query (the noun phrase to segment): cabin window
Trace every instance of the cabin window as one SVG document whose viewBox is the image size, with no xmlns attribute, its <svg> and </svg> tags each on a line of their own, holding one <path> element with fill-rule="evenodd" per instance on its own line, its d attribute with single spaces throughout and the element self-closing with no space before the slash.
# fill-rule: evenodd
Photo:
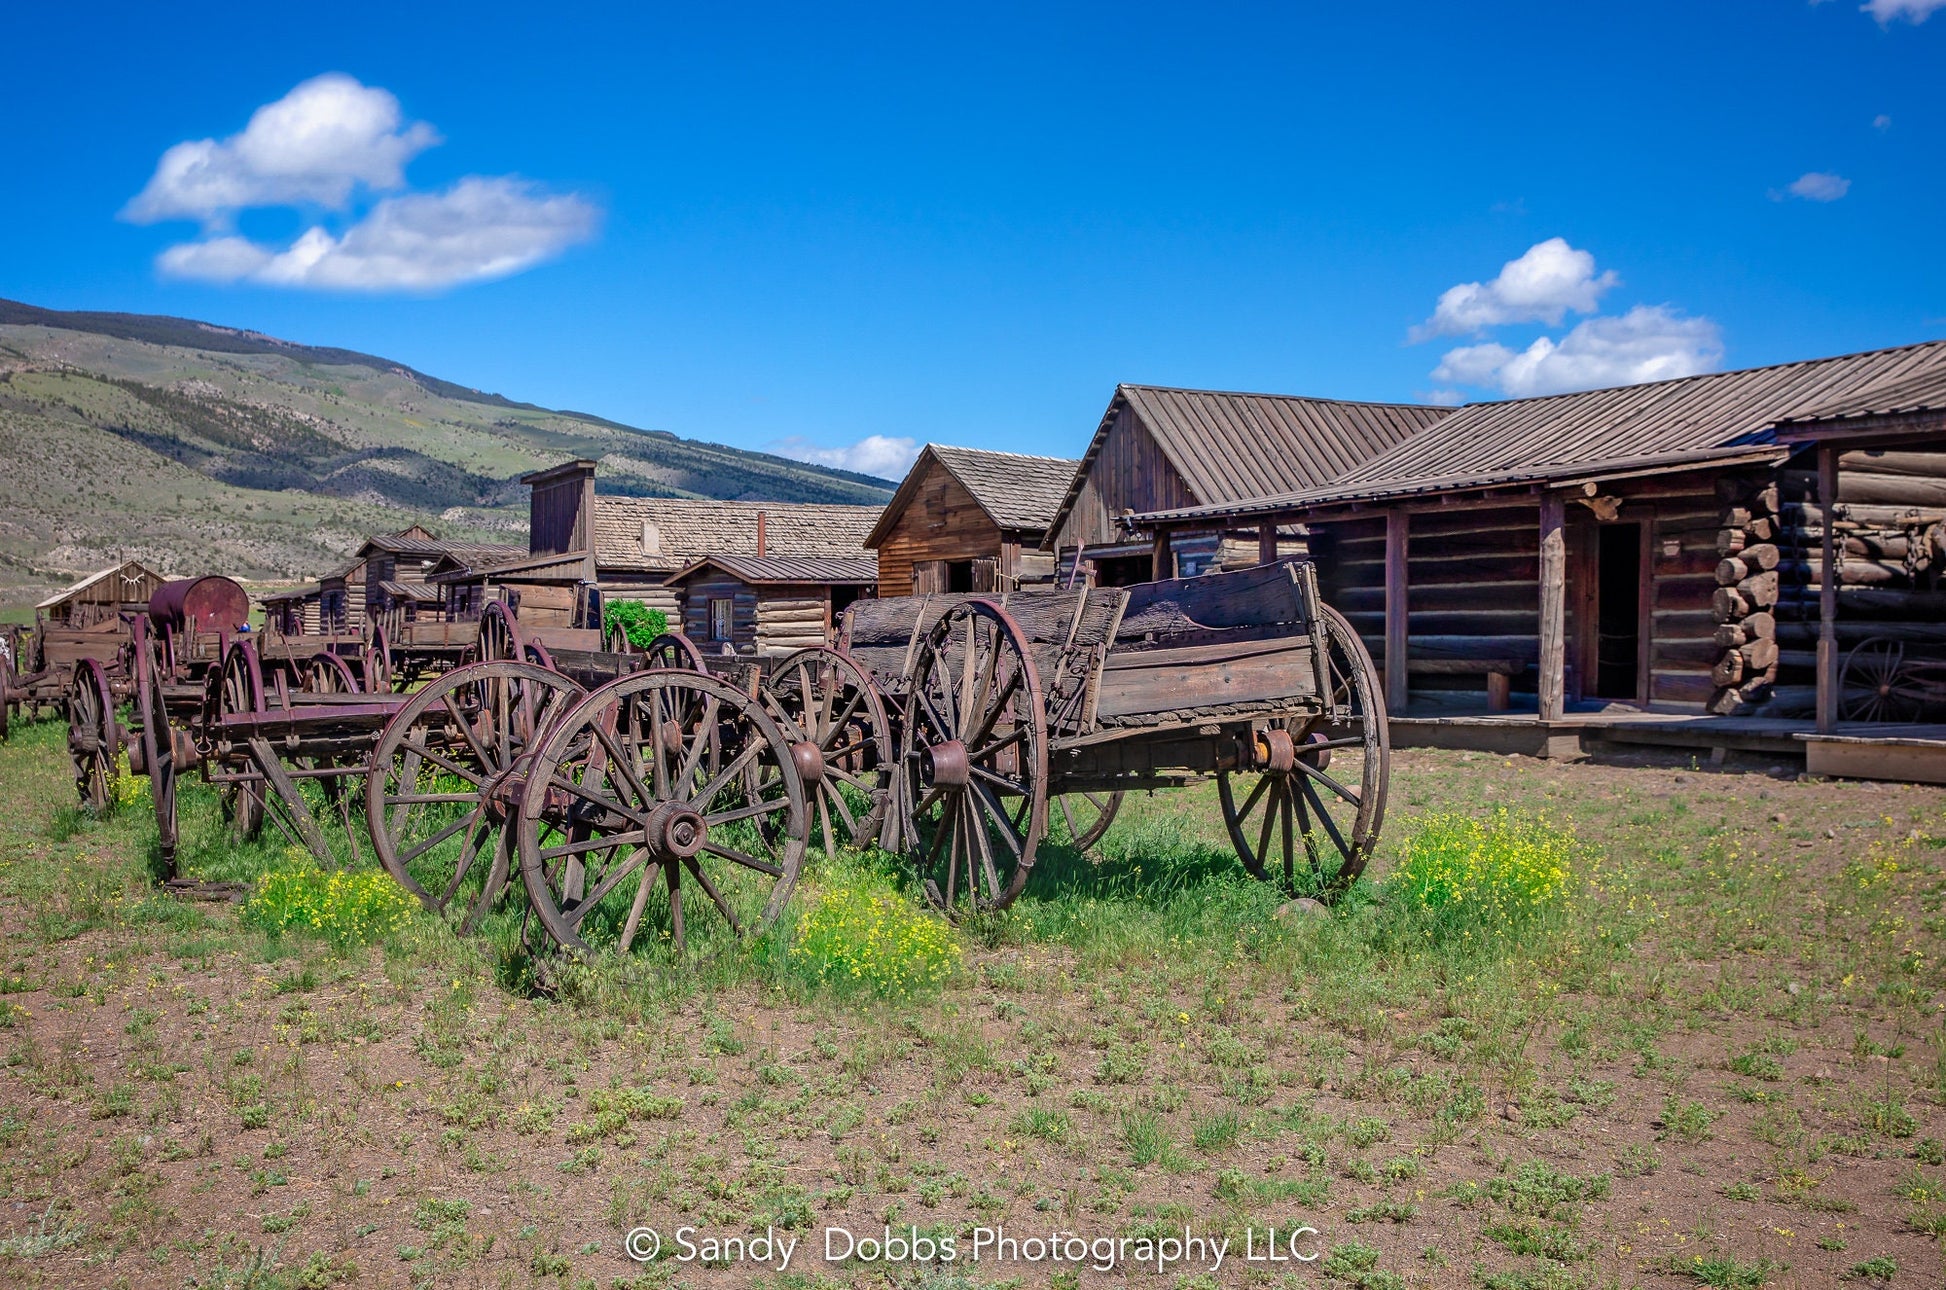
<svg viewBox="0 0 1946 1290">
<path fill-rule="evenodd" d="M 1641 525 L 1634 523 L 1612 523 L 1599 526 L 1597 561 L 1597 637 L 1594 698 L 1635 699 L 1638 694 L 1639 673 L 1641 561 Z"/>
<path fill-rule="evenodd" d="M 953 593 L 969 593 L 975 591 L 974 578 L 974 561 L 970 560 L 947 562 L 947 591 Z"/>
<path fill-rule="evenodd" d="M 713 641 L 730 641 L 733 636 L 733 598 L 711 598 L 708 602 L 708 621 L 709 639 Z"/>
</svg>

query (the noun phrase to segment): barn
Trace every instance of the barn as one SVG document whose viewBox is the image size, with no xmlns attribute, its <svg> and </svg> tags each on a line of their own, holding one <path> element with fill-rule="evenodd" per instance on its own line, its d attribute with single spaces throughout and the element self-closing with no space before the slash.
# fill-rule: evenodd
<svg viewBox="0 0 1946 1290">
<path fill-rule="evenodd" d="M 115 565 L 96 572 L 40 602 L 36 607 L 37 616 L 62 627 L 81 629 L 116 620 L 123 613 L 146 613 L 150 598 L 166 579 L 137 561 L 125 560 Z"/>
<path fill-rule="evenodd" d="M 765 556 L 713 555 L 694 562 L 667 581 L 680 594 L 683 606 L 679 629 L 706 651 L 765 655 L 828 644 L 838 615 L 857 598 L 874 595 L 878 579 L 877 561 L 869 554 L 843 556 Z"/>
<path fill-rule="evenodd" d="M 886 597 L 928 593 L 1010 590 L 1029 583 L 1053 581 L 1054 561 L 1042 550 L 1078 464 L 1070 460 L 929 444 L 922 451 L 863 542 L 878 555 L 879 594 Z"/>
<path fill-rule="evenodd" d="M 1539 720 L 1538 748 L 1556 747 L 1550 728 L 1576 726 L 1576 713 L 1635 713 L 1756 719 L 1801 727 L 1817 706 L 1817 637 L 1825 588 L 1836 598 L 1838 638 L 1922 631 L 1938 619 L 1939 523 L 1946 518 L 1946 456 L 1924 403 L 1946 372 L 1946 341 L 1916 346 L 1610 389 L 1466 406 L 1322 486 L 1238 502 L 1157 509 L 1124 521 L 1130 534 L 1172 545 L 1252 525 L 1302 524 L 1310 531 L 1327 600 L 1346 614 L 1383 666 L 1388 699 L 1408 743 L 1417 717 L 1432 723 L 1522 709 Z M 1626 722 L 1606 720 L 1603 738 L 1624 738 Z M 1856 446 L 1831 448 L 1839 423 Z M 1780 730 L 1754 726 L 1759 743 Z"/>
<path fill-rule="evenodd" d="M 1269 526 L 1248 522 L 1132 534 L 1120 522 L 1125 515 L 1233 505 L 1321 486 L 1441 421 L 1451 409 L 1404 404 L 1373 403 L 1124 384 L 1117 388 L 1076 470 L 1072 472 L 1053 516 L 1050 541 L 1064 579 L 1077 558 L 1096 585 L 1119 585 L 1240 567 L 1304 551 L 1302 532 L 1291 524 Z"/>
</svg>

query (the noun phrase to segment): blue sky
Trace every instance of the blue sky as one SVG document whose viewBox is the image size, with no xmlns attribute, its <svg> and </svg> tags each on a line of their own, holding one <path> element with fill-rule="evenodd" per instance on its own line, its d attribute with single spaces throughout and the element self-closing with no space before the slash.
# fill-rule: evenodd
<svg viewBox="0 0 1946 1290">
<path fill-rule="evenodd" d="M 1946 0 L 1695 0 L 1682 4 L 859 6 L 280 6 L 25 7 L 9 16 L 9 157 L 0 197 L 0 294 L 48 306 L 174 313 L 375 352 L 489 391 L 746 447 L 786 446 L 864 465 L 897 460 L 896 440 L 955 442 L 1061 455 L 1079 452 L 1118 380 L 1387 400 L 1478 398 L 1830 354 L 1946 336 L 1946 98 Z"/>
</svg>

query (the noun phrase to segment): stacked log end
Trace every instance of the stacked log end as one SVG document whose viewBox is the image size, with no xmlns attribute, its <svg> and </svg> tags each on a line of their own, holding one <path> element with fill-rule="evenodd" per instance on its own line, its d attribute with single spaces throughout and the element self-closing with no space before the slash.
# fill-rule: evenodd
<svg viewBox="0 0 1946 1290">
<path fill-rule="evenodd" d="M 1775 481 L 1728 476 L 1718 482 L 1718 497 L 1725 502 L 1717 538 L 1717 588 L 1710 603 L 1717 626 L 1713 642 L 1723 650 L 1710 675 L 1717 688 L 1708 702 L 1708 711 L 1721 715 L 1738 714 L 1764 699 L 1777 680 L 1780 664 L 1775 609 L 1781 596 L 1783 552 L 1777 540 L 1781 531 L 1781 494 Z"/>
</svg>

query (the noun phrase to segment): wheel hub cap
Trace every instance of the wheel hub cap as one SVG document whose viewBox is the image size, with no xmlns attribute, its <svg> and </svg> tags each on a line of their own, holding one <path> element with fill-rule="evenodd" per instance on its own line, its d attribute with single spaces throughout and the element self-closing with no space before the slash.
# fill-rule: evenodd
<svg viewBox="0 0 1946 1290">
<path fill-rule="evenodd" d="M 648 845 L 659 857 L 679 860 L 691 858 L 700 852 L 707 836 L 707 825 L 700 813 L 686 804 L 664 802 L 658 805 L 648 818 L 646 829 Z"/>
<path fill-rule="evenodd" d="M 821 748 L 813 741 L 800 741 L 791 746 L 791 756 L 802 781 L 808 786 L 818 784 L 824 776 L 825 761 Z"/>
<path fill-rule="evenodd" d="M 920 772 L 925 784 L 944 787 L 964 787 L 970 783 L 970 765 L 964 743 L 957 739 L 923 748 L 920 759 Z"/>
</svg>

